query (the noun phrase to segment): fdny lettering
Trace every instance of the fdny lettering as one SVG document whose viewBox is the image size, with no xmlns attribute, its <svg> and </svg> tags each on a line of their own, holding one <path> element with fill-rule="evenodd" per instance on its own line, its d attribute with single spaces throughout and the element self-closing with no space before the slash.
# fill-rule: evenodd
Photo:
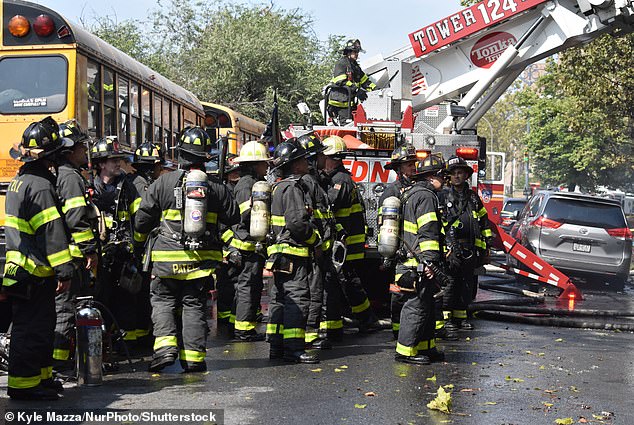
<svg viewBox="0 0 634 425">
<path fill-rule="evenodd" d="M 9 185 L 8 190 L 12 192 L 16 192 L 16 194 L 19 190 L 19 189 L 23 183 L 23 182 L 24 181 L 16 180 L 15 179 L 11 181 Z"/>
<path fill-rule="evenodd" d="M 343 162 L 345 167 L 350 171 L 352 179 L 358 183 L 366 183 L 375 182 L 388 183 L 396 180 L 396 172 L 384 168 L 384 164 L 387 160 L 383 162 L 379 160 L 344 160 Z"/>
<path fill-rule="evenodd" d="M 547 0 L 489 0 L 480 2 L 474 5 L 426 27 L 409 34 L 410 41 L 416 57 L 420 57 L 473 34 L 491 25 L 496 24 L 513 16 L 546 2 Z"/>
<path fill-rule="evenodd" d="M 173 274 L 180 274 L 187 273 L 198 270 L 199 269 L 199 265 L 200 264 L 197 263 L 193 264 L 172 264 Z"/>
</svg>

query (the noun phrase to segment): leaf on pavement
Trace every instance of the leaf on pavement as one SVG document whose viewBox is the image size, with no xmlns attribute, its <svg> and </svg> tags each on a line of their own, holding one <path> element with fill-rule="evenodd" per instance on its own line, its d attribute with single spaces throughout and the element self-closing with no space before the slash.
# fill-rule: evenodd
<svg viewBox="0 0 634 425">
<path fill-rule="evenodd" d="M 570 425 L 574 424 L 574 420 L 570 417 L 566 418 L 559 418 L 555 420 L 555 423 L 558 425 Z"/>
<path fill-rule="evenodd" d="M 428 381 L 436 382 L 437 379 L 435 375 L 429 378 L 426 378 L 427 382 Z"/>
<path fill-rule="evenodd" d="M 367 404 L 355 404 L 354 407 L 360 409 L 365 409 L 367 406 Z"/>
<path fill-rule="evenodd" d="M 343 365 L 338 368 L 342 369 L 346 369 L 349 367 L 347 365 Z"/>
<path fill-rule="evenodd" d="M 569 389 L 572 392 L 579 392 L 579 390 L 574 386 L 570 386 Z"/>
<path fill-rule="evenodd" d="M 371 397 L 377 396 L 376 395 L 376 393 L 374 392 L 367 392 L 363 394 L 366 396 Z"/>
<path fill-rule="evenodd" d="M 448 384 L 443 386 L 443 388 L 446 390 L 452 390 L 454 389 L 454 385 L 452 384 Z"/>
<path fill-rule="evenodd" d="M 555 405 L 553 403 L 543 402 L 542 403 L 545 407 L 549 408 Z"/>
<path fill-rule="evenodd" d="M 554 341 L 556 342 L 563 342 L 564 341 L 563 338 L 559 338 Z"/>
<path fill-rule="evenodd" d="M 480 391 L 480 389 L 478 388 L 464 388 L 458 391 L 461 392 L 471 392 Z"/>
<path fill-rule="evenodd" d="M 401 373 L 400 372 L 399 377 L 405 377 L 408 375 L 405 373 Z"/>
<path fill-rule="evenodd" d="M 444 387 L 439 387 L 437 391 L 437 395 L 435 399 L 431 400 L 427 405 L 428 408 L 432 410 L 438 410 L 445 413 L 450 413 L 452 405 L 451 393 L 445 391 Z"/>
<path fill-rule="evenodd" d="M 334 371 L 337 373 L 344 371 L 343 370 L 339 368 L 335 368 Z"/>
<path fill-rule="evenodd" d="M 513 378 L 510 376 L 506 376 L 505 379 L 507 381 L 512 381 L 516 383 L 520 383 L 525 381 L 524 380 L 520 378 Z"/>
<path fill-rule="evenodd" d="M 483 403 L 483 405 L 496 405 L 499 403 L 495 402 L 487 402 Z"/>
<path fill-rule="evenodd" d="M 311 373 L 312 372 L 318 373 L 322 371 L 322 369 L 321 368 L 317 368 L 315 369 L 311 369 Z"/>
</svg>

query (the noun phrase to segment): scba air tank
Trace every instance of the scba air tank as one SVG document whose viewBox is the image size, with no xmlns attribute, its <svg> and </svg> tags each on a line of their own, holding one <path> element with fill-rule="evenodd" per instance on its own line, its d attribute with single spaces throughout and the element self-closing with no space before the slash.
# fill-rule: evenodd
<svg viewBox="0 0 634 425">
<path fill-rule="evenodd" d="M 249 234 L 255 241 L 264 241 L 269 231 L 270 215 L 270 207 L 271 187 L 266 181 L 257 181 L 252 188 L 252 203 Z"/>
<path fill-rule="evenodd" d="M 192 170 L 186 175 L 185 186 L 185 199 L 183 223 L 183 230 L 188 239 L 193 240 L 200 238 L 205 233 L 206 227 L 206 220 L 208 200 L 208 181 L 207 174 L 200 170 Z"/>
<path fill-rule="evenodd" d="M 385 258 L 392 258 L 396 253 L 400 244 L 399 240 L 400 226 L 400 213 L 401 203 L 398 197 L 391 196 L 384 200 L 381 208 L 382 216 L 382 224 L 380 228 L 378 242 L 378 252 Z"/>
</svg>

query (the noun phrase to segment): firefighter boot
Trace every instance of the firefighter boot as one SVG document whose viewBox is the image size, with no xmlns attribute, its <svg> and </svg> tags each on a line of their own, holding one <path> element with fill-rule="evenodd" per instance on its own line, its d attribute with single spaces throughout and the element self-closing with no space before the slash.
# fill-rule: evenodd
<svg viewBox="0 0 634 425">
<path fill-rule="evenodd" d="M 466 319 L 453 319 L 457 328 L 464 330 L 469 330 L 469 331 L 474 329 L 474 326 Z"/>
<path fill-rule="evenodd" d="M 155 354 L 149 366 L 149 372 L 158 372 L 165 368 L 174 364 L 178 358 L 178 354 L 169 352 L 159 355 Z"/>
<path fill-rule="evenodd" d="M 45 401 L 51 401 L 58 400 L 60 397 L 58 393 L 53 389 L 47 388 L 40 385 L 30 388 L 8 388 L 7 393 L 10 398 L 18 400 Z"/>
<path fill-rule="evenodd" d="M 333 345 L 332 344 L 328 339 L 319 337 L 314 340 L 310 342 L 306 343 L 306 349 L 317 349 L 321 350 L 328 349 L 332 349 Z"/>
<path fill-rule="evenodd" d="M 399 362 L 420 365 L 428 365 L 432 362 L 429 357 L 423 354 L 419 354 L 412 356 L 408 356 L 397 353 L 395 356 L 395 360 Z"/>
<path fill-rule="evenodd" d="M 448 341 L 455 341 L 459 339 L 457 329 L 455 325 L 448 321 L 444 325 L 444 326 L 436 330 L 436 338 L 442 339 Z"/>
<path fill-rule="evenodd" d="M 444 352 L 440 351 L 435 347 L 431 349 L 419 351 L 419 355 L 421 354 L 428 357 L 431 362 L 441 362 L 445 360 L 445 356 Z"/>
<path fill-rule="evenodd" d="M 235 330 L 233 339 L 238 342 L 256 342 L 265 340 L 265 335 L 257 332 L 254 330 L 245 331 L 239 330 Z"/>
<path fill-rule="evenodd" d="M 51 378 L 47 378 L 49 379 L 42 379 L 40 383 L 40 386 L 56 391 L 58 394 L 64 391 L 64 388 L 62 382 L 58 380 Z"/>
<path fill-rule="evenodd" d="M 274 360 L 278 359 L 282 359 L 284 356 L 284 351 L 283 346 L 282 346 L 271 344 L 270 346 L 269 359 Z"/>
<path fill-rule="evenodd" d="M 290 362 L 308 364 L 314 364 L 319 363 L 319 359 L 317 354 L 311 354 L 301 350 L 296 351 L 289 351 L 285 352 L 283 357 L 285 361 Z"/>
</svg>

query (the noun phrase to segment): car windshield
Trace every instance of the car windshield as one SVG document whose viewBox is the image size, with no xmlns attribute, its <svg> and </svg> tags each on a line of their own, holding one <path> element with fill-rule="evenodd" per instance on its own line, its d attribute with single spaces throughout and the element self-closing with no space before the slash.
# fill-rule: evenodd
<svg viewBox="0 0 634 425">
<path fill-rule="evenodd" d="M 50 114 L 62 111 L 66 105 L 68 64 L 65 58 L 60 56 L 27 56 L 23 57 L 5 57 L 0 60 L 0 114 L 12 115 L 29 113 Z"/>
<path fill-rule="evenodd" d="M 512 213 L 516 211 L 521 211 L 524 207 L 526 205 L 526 201 L 524 200 L 520 200 L 522 201 L 507 201 L 503 209 L 503 211 Z"/>
<path fill-rule="evenodd" d="M 626 227 L 624 216 L 620 207 L 616 205 L 573 199 L 551 198 L 546 207 L 544 213 L 545 217 L 558 222 L 579 225 L 603 228 L 622 228 Z"/>
</svg>

